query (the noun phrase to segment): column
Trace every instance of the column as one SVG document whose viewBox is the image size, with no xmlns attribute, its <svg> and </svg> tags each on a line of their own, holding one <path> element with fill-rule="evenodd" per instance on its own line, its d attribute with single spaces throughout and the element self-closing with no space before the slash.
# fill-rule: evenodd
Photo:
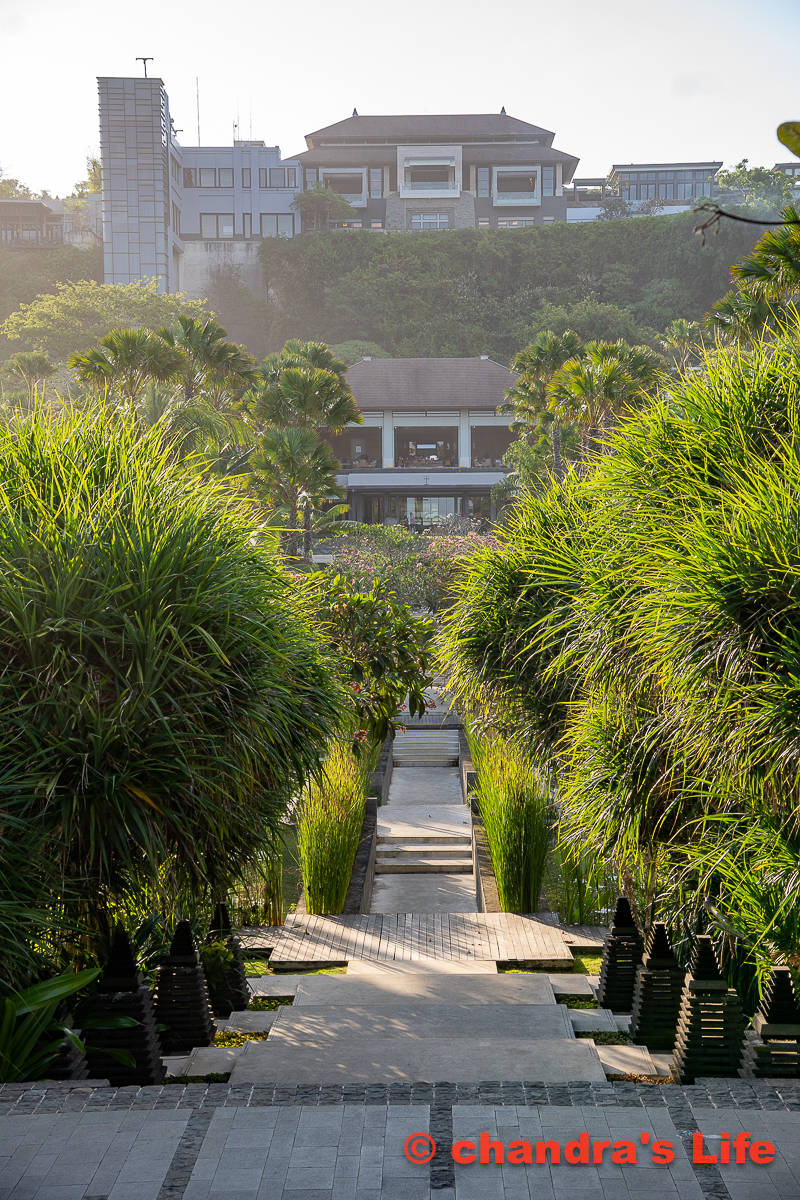
<svg viewBox="0 0 800 1200">
<path fill-rule="evenodd" d="M 471 467 L 471 434 L 468 410 L 460 410 L 459 417 L 459 467 Z"/>
<path fill-rule="evenodd" d="M 395 455 L 394 440 L 393 411 L 385 411 L 383 415 L 383 468 L 393 468 L 395 464 L 394 459 Z"/>
</svg>

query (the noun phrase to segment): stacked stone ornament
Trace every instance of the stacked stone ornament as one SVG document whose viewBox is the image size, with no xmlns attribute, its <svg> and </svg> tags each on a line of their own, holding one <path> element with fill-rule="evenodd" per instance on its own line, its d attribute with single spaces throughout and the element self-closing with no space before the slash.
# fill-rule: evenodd
<svg viewBox="0 0 800 1200">
<path fill-rule="evenodd" d="M 157 1024 L 164 1027 L 160 1036 L 164 1055 L 175 1055 L 210 1044 L 216 1032 L 204 975 L 188 921 L 182 920 L 177 925 L 168 956 L 158 969 L 154 999 Z"/>
<path fill-rule="evenodd" d="M 599 1005 L 616 1013 L 631 1013 L 637 968 L 641 962 L 644 947 L 643 940 L 636 926 L 627 899 L 620 897 L 617 903 L 613 924 L 604 946 L 598 994 Z"/>
<path fill-rule="evenodd" d="M 693 1084 L 696 1077 L 737 1077 L 741 1058 L 743 1035 L 746 1023 L 739 997 L 723 978 L 710 936 L 697 937 L 683 991 L 671 1077 L 677 1082 Z"/>
<path fill-rule="evenodd" d="M 753 1019 L 753 1034 L 745 1041 L 741 1074 L 746 1077 L 767 1078 L 800 1078 L 800 1012 L 790 970 L 786 967 L 775 967 L 764 989 L 760 1006 Z"/>
<path fill-rule="evenodd" d="M 671 947 L 665 924 L 658 922 L 651 927 L 644 957 L 636 972 L 630 1030 L 630 1038 L 635 1044 L 645 1045 L 651 1052 L 670 1053 L 674 1050 L 685 975 L 685 971 L 678 962 Z"/>
<path fill-rule="evenodd" d="M 161 1084 L 166 1070 L 161 1061 L 161 1048 L 157 1032 L 152 993 L 143 983 L 141 974 L 137 970 L 127 935 L 119 924 L 115 929 L 110 956 L 91 1002 L 89 1016 L 93 1023 L 120 1017 L 133 1018 L 138 1024 L 124 1028 L 89 1028 L 84 1035 L 87 1045 L 86 1053 L 90 1078 L 106 1078 L 112 1086 L 138 1085 L 143 1086 Z M 134 1065 L 126 1065 L 110 1054 L 106 1050 L 127 1051 L 133 1057 Z"/>
<path fill-rule="evenodd" d="M 233 954 L 233 958 L 221 979 L 207 978 L 208 989 L 213 1012 L 216 1017 L 227 1019 L 233 1011 L 243 1011 L 248 1008 L 251 996 L 246 980 L 243 955 L 240 942 L 233 934 L 226 904 L 221 903 L 216 906 L 213 920 L 209 930 L 208 943 L 224 942 Z"/>
</svg>

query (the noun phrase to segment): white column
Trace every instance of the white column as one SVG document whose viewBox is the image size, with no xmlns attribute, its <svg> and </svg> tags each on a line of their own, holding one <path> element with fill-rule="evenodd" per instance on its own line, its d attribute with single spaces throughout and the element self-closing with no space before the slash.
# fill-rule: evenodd
<svg viewBox="0 0 800 1200">
<path fill-rule="evenodd" d="M 471 434 L 468 410 L 460 410 L 459 419 L 459 467 L 471 467 Z"/>
<path fill-rule="evenodd" d="M 563 196 L 563 164 L 559 162 L 556 163 L 555 180 L 555 196 Z"/>
<path fill-rule="evenodd" d="M 393 411 L 385 411 L 383 415 L 383 468 L 393 468 L 395 464 L 394 459 L 394 436 Z"/>
</svg>

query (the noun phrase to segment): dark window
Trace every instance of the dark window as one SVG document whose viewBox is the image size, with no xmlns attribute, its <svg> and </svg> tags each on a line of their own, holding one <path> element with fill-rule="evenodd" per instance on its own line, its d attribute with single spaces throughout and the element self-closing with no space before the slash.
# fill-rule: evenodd
<svg viewBox="0 0 800 1200">
<path fill-rule="evenodd" d="M 469 497 L 468 502 L 469 516 L 474 519 L 490 519 L 491 515 L 491 497 L 487 494 L 482 495 L 474 495 Z"/>
<path fill-rule="evenodd" d="M 363 178 L 361 174 L 336 174 L 332 173 L 324 176 L 324 181 L 325 185 L 340 194 L 349 196 L 354 195 L 360 197 L 363 191 Z"/>
<path fill-rule="evenodd" d="M 550 197 L 554 196 L 554 167 L 545 166 L 542 171 L 542 192 L 543 196 Z"/>
<path fill-rule="evenodd" d="M 373 219 L 371 222 L 371 229 L 383 229 L 383 224 L 382 220 L 377 220 Z"/>
<path fill-rule="evenodd" d="M 193 167 L 183 167 L 183 184 L 184 188 L 193 188 L 197 186 L 197 182 L 196 169 Z"/>
<path fill-rule="evenodd" d="M 333 435 L 326 431 L 322 435 L 324 439 L 332 448 L 341 466 L 345 468 L 373 468 L 382 466 L 382 431 L 380 427 L 363 426 L 357 429 L 350 428 L 341 434 Z"/>
<path fill-rule="evenodd" d="M 520 195 L 529 196 L 537 192 L 537 173 L 533 171 L 521 173 L 498 172 L 497 179 L 497 195 L 510 196 Z M 552 168 L 550 168 L 551 174 L 551 190 L 549 194 L 552 195 Z"/>
<path fill-rule="evenodd" d="M 458 467 L 458 429 L 454 427 L 395 427 L 395 467 L 434 469 Z"/>
<path fill-rule="evenodd" d="M 251 186 L 251 167 L 243 167 L 241 172 L 242 180 L 242 188 L 249 189 Z"/>
<path fill-rule="evenodd" d="M 285 168 L 270 168 L 269 175 L 269 187 L 285 187 L 286 185 L 285 179 L 286 175 Z"/>
<path fill-rule="evenodd" d="M 382 199 L 382 177 L 383 173 L 382 168 L 370 168 L 370 195 L 372 199 Z"/>
<path fill-rule="evenodd" d="M 477 167 L 477 196 L 480 198 L 488 198 L 490 194 L 490 169 L 487 167 Z"/>
<path fill-rule="evenodd" d="M 234 185 L 234 173 L 233 168 L 219 168 L 219 187 L 232 188 Z"/>
<path fill-rule="evenodd" d="M 450 221 L 449 214 L 433 213 L 424 212 L 412 214 L 412 230 L 450 229 Z"/>
</svg>

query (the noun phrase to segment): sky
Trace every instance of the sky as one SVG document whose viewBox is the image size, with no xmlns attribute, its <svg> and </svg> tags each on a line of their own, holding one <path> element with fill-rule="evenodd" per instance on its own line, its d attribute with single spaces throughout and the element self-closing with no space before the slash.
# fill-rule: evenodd
<svg viewBox="0 0 800 1200">
<path fill-rule="evenodd" d="M 756 166 L 792 158 L 774 136 L 779 122 L 800 117 L 796 64 L 800 41 L 800 0 L 505 0 L 498 8 L 484 0 L 428 0 L 428 4 L 379 5 L 343 0 L 288 2 L 197 0 L 135 0 L 124 4 L 98 0 L 0 0 L 0 168 L 34 188 L 63 196 L 85 175 L 85 157 L 99 150 L 96 76 L 142 74 L 138 55 L 153 56 L 147 72 L 164 80 L 180 142 L 197 145 L 196 82 L 199 78 L 202 144 L 230 144 L 237 119 L 241 136 L 279 145 L 285 158 L 305 149 L 304 134 L 349 116 L 355 106 L 361 114 L 506 112 L 556 132 L 556 147 L 580 157 L 578 175 L 605 175 L 613 162 L 722 160 L 727 167 L 746 157 Z"/>
</svg>

